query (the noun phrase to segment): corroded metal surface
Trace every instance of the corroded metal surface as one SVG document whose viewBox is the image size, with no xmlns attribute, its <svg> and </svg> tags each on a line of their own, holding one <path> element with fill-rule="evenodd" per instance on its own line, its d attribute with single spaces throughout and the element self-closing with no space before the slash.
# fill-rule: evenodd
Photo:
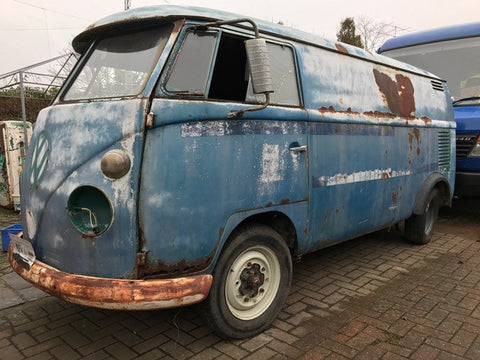
<svg viewBox="0 0 480 360">
<path fill-rule="evenodd" d="M 30 270 L 24 269 L 14 258 L 11 244 L 8 254 L 9 261 L 15 271 L 22 277 L 36 286 L 52 295 L 73 303 L 101 308 L 127 310 L 142 310 L 177 307 L 197 303 L 205 299 L 209 292 L 212 281 L 212 275 L 202 275 L 180 278 L 157 280 L 129 280 L 102 278 L 69 274 L 58 270 L 37 260 L 33 264 Z"/>
<path fill-rule="evenodd" d="M 227 14 L 187 8 L 180 13 L 177 7 L 164 7 L 148 10 L 134 11 L 104 19 L 75 40 L 83 42 L 115 32 L 129 32 L 139 27 L 177 20 L 175 27 L 141 94 L 123 99 L 65 103 L 62 99 L 40 114 L 32 144 L 47 160 L 26 162 L 32 176 L 23 179 L 26 192 L 24 219 L 27 240 L 31 241 L 39 260 L 28 273 L 17 266 L 17 272 L 52 294 L 77 303 L 110 308 L 152 308 L 178 306 L 201 301 L 208 293 L 215 265 L 229 236 L 246 223 L 255 221 L 268 224 L 285 236 L 295 256 L 393 224 L 409 217 L 421 184 L 429 174 L 440 170 L 437 147 L 439 128 L 450 134 L 455 130 L 447 92 L 432 87 L 431 80 L 437 78 L 384 58 L 344 44 L 332 43 L 272 25 L 260 24 L 261 33 L 292 49 L 293 62 L 282 65 L 281 76 L 298 73 L 299 77 L 290 82 L 280 82 L 291 94 L 301 94 L 299 101 L 248 112 L 232 120 L 228 114 L 251 106 L 249 98 L 241 91 L 235 99 L 211 96 L 207 88 L 198 93 L 171 92 L 168 88 L 168 72 L 179 64 L 177 56 L 184 48 L 189 27 L 210 17 L 229 19 Z M 108 197 L 114 210 L 111 227 L 101 236 L 87 239 L 74 229 L 64 207 L 73 192 L 85 184 L 95 186 Z M 101 173 L 101 160 L 106 153 L 113 150 L 125 152 L 133 163 L 124 176 L 113 181 Z M 232 27 L 227 31 L 240 38 L 248 38 L 247 30 Z M 227 57 L 222 59 L 229 68 L 240 66 Z M 454 150 L 447 144 L 445 157 L 449 162 Z M 442 172 L 448 182 L 452 180 L 452 169 Z M 184 70 L 187 76 L 197 76 L 190 66 Z M 277 216 L 291 225 L 280 227 Z M 206 73 L 207 83 L 211 83 L 214 74 Z M 212 57 L 212 65 L 222 62 Z"/>
<path fill-rule="evenodd" d="M 380 91 L 383 95 L 386 102 L 392 113 L 402 116 L 412 116 L 415 112 L 414 88 L 411 81 L 407 76 L 400 74 L 396 74 L 395 80 L 392 80 L 389 75 L 383 73 L 376 69 L 373 70 L 375 79 Z"/>
</svg>

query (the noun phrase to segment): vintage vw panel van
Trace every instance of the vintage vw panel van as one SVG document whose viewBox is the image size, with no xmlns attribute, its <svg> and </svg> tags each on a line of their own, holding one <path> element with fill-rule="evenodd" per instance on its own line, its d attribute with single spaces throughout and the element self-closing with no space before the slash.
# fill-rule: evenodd
<svg viewBox="0 0 480 360">
<path fill-rule="evenodd" d="M 52 105 L 39 114 L 22 177 L 23 238 L 13 237 L 9 251 L 10 263 L 20 275 L 51 294 L 78 304 L 113 309 L 159 309 L 199 303 L 213 329 L 222 336 L 247 337 L 266 329 L 275 318 L 288 294 L 292 273 L 292 261 L 302 255 L 405 220 L 406 237 L 412 242 L 423 244 L 431 238 L 439 207 L 451 203 L 454 176 L 455 130 L 448 90 L 442 80 L 422 70 L 343 44 L 331 42 L 287 27 L 243 18 L 233 14 L 197 8 L 160 6 L 129 10 L 98 21 L 73 40 L 74 49 L 84 54 Z"/>
</svg>

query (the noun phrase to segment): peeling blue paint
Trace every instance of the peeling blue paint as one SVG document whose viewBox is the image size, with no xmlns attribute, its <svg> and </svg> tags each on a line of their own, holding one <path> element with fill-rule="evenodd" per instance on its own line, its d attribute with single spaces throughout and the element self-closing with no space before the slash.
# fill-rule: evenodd
<svg viewBox="0 0 480 360">
<path fill-rule="evenodd" d="M 172 32 L 141 94 L 122 99 L 97 99 L 87 102 L 62 101 L 62 92 L 54 104 L 39 115 L 26 167 L 34 177 L 22 177 L 25 237 L 32 242 L 38 258 L 50 265 L 70 273 L 111 278 L 170 277 L 212 272 L 223 245 L 242 222 L 281 214 L 292 222 L 292 251 L 302 254 L 404 220 L 410 216 L 421 185 L 432 172 L 441 172 L 447 184 L 453 184 L 454 166 L 439 165 L 439 158 L 452 162 L 454 145 L 439 151 L 440 128 L 447 135 L 455 132 L 448 90 L 433 90 L 431 80 L 440 81 L 437 77 L 393 60 L 277 25 L 258 21 L 262 37 L 292 49 L 293 64 L 288 73 L 298 75 L 291 84 L 298 85 L 298 106 L 270 105 L 261 111 L 246 111 L 234 118 L 229 117 L 232 111 L 246 110 L 257 105 L 248 99 L 241 101 L 211 98 L 207 95 L 168 93 L 165 85 L 189 25 L 215 19 L 233 19 L 238 15 L 195 8 L 161 6 L 127 11 L 102 19 L 74 39 L 74 46 L 84 52 L 95 38 L 168 22 L 175 22 Z M 65 207 L 73 191 L 84 184 L 99 189 L 111 203 L 114 220 L 109 229 L 97 237 L 82 236 L 71 223 Z M 103 155 L 113 149 L 120 149 L 130 157 L 132 166 L 126 176 L 114 181 L 103 174 L 100 165 Z M 31 149 L 41 148 L 42 139 L 48 137 L 48 164 L 38 163 Z M 231 26 L 229 31 L 239 38 L 252 36 L 250 29 Z"/>
</svg>

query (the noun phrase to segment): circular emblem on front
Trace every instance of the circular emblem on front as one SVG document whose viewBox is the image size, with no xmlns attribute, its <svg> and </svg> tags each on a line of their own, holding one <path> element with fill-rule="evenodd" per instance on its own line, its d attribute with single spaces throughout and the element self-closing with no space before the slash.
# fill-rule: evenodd
<svg viewBox="0 0 480 360">
<path fill-rule="evenodd" d="M 33 152 L 32 157 L 29 180 L 32 185 L 38 184 L 42 179 L 44 175 L 47 168 L 49 158 L 50 148 L 50 141 L 48 135 L 44 130 L 38 136 Z"/>
</svg>

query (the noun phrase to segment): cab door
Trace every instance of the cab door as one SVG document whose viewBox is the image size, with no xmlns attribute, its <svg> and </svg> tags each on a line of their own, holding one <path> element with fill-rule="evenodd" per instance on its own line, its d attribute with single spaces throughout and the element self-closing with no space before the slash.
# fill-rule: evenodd
<svg viewBox="0 0 480 360">
<path fill-rule="evenodd" d="M 145 274 L 179 274 L 204 270 L 211 262 L 228 220 L 231 216 L 255 209 L 265 209 L 306 201 L 308 192 L 307 162 L 308 158 L 306 113 L 300 106 L 293 49 L 289 46 L 269 43 L 270 60 L 276 89 L 272 97 L 273 104 L 261 111 L 246 111 L 240 115 L 233 115 L 235 111 L 249 109 L 264 101 L 264 97 L 253 94 L 247 69 L 244 42 L 247 37 L 243 34 L 215 29 L 191 31 L 186 27 L 170 64 L 173 64 L 160 83 L 150 109 L 154 119 L 146 135 L 141 176 L 139 211 L 143 237 L 143 251 L 147 254 L 143 270 Z"/>
</svg>

